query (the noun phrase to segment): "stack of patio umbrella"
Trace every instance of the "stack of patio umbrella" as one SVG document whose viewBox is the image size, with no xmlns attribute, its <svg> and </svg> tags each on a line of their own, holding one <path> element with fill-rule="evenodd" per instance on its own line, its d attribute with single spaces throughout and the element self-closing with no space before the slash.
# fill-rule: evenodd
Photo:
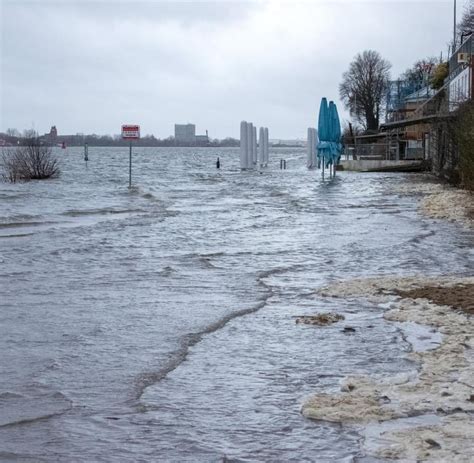
<svg viewBox="0 0 474 463">
<path fill-rule="evenodd" d="M 324 167 L 329 168 L 331 173 L 331 167 L 334 176 L 336 166 L 339 162 L 342 150 L 341 139 L 341 128 L 338 114 L 336 106 L 333 101 L 329 101 L 329 106 L 326 98 L 322 98 L 320 108 L 318 124 L 318 128 L 319 142 L 317 146 L 318 155 L 318 167 L 322 167 L 324 175 Z"/>
</svg>

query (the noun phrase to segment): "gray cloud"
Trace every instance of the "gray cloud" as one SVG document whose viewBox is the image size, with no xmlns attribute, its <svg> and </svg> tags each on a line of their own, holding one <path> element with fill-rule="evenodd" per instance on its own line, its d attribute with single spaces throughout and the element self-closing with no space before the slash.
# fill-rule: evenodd
<svg viewBox="0 0 474 463">
<path fill-rule="evenodd" d="M 315 123 L 320 97 L 326 96 L 337 100 L 340 77 L 355 54 L 367 48 L 376 49 L 393 64 L 393 74 L 397 75 L 419 58 L 444 52 L 451 37 L 452 1 L 304 2 L 157 2 L 67 1 L 59 2 L 4 0 L 2 4 L 1 81 L 0 131 L 8 127 L 27 128 L 33 124 L 42 133 L 55 123 L 61 133 L 91 132 L 116 134 L 124 121 L 141 123 L 143 132 L 163 137 L 171 134 L 175 122 L 196 122 L 199 133 L 208 128 L 212 137 L 238 136 L 239 121 L 244 118 L 269 127 L 273 137 L 304 136 L 307 127 Z"/>
</svg>

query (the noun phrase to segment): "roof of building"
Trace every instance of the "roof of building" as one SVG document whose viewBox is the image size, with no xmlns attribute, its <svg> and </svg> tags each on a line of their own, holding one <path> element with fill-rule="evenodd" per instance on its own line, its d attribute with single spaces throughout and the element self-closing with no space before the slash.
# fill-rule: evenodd
<svg viewBox="0 0 474 463">
<path fill-rule="evenodd" d="M 435 90 L 428 86 L 426 86 L 410 94 L 405 97 L 405 101 L 406 103 L 413 102 L 417 102 L 425 100 L 430 98 L 435 95 Z"/>
<path fill-rule="evenodd" d="M 380 130 L 382 131 L 387 130 L 414 125 L 435 122 L 439 121 L 448 120 L 454 116 L 448 115 L 435 114 L 433 115 L 424 116 L 397 121 L 386 123 L 380 124 Z"/>
<path fill-rule="evenodd" d="M 356 139 L 364 139 L 362 140 L 368 139 L 372 139 L 383 138 L 387 136 L 387 134 L 386 133 L 376 132 L 378 133 L 367 134 L 361 135 L 357 135 L 353 137 Z"/>
</svg>

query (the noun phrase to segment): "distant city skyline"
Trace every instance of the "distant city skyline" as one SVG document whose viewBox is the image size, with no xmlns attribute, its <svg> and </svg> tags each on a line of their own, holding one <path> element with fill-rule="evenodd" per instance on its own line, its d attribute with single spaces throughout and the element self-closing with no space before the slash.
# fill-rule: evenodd
<svg viewBox="0 0 474 463">
<path fill-rule="evenodd" d="M 239 137 L 240 120 L 253 120 L 259 126 L 269 127 L 270 139 L 305 139 L 307 127 L 315 126 L 321 96 L 336 100 L 342 119 L 349 119 L 338 98 L 338 87 L 342 75 L 355 55 L 365 49 L 376 49 L 393 64 L 391 75 L 395 78 L 418 59 L 433 56 L 447 55 L 447 46 L 452 37 L 453 5 L 452 0 L 404 1 L 273 2 L 178 2 L 70 1 L 0 0 L 1 28 L 0 132 L 9 128 L 34 129 L 43 134 L 56 124 L 59 134 L 91 133 L 115 135 L 123 123 L 140 123 L 142 135 L 152 134 L 161 139 L 174 134 L 174 124 L 193 122 L 203 134 L 207 128 L 211 138 Z M 459 16 L 466 1 L 458 2 Z"/>
</svg>

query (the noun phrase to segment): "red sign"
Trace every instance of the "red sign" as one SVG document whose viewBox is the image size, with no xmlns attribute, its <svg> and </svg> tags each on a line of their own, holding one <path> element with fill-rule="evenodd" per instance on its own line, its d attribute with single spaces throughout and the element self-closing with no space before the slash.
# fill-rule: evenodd
<svg viewBox="0 0 474 463">
<path fill-rule="evenodd" d="M 135 140 L 140 138 L 140 126 L 138 125 L 122 125 L 122 138 L 126 140 Z"/>
</svg>

